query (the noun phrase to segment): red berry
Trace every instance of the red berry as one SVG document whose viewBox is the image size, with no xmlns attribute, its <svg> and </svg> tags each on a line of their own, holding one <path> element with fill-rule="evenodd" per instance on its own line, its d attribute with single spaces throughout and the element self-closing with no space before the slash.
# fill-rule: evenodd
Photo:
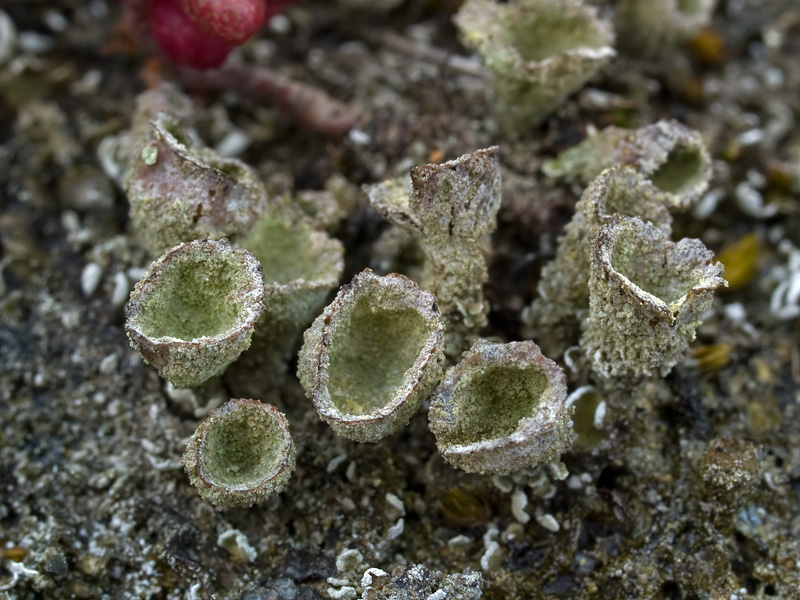
<svg viewBox="0 0 800 600">
<path fill-rule="evenodd" d="M 150 11 L 150 25 L 154 36 L 163 50 L 176 62 L 199 69 L 206 69 L 218 67 L 223 63 L 235 45 L 226 43 L 201 31 L 182 9 L 179 0 L 152 0 Z"/>
<path fill-rule="evenodd" d="M 243 43 L 260 29 L 264 22 L 266 8 L 264 0 L 179 0 L 185 13 L 191 18 L 201 31 L 220 40 L 233 45 L 239 45 Z"/>
</svg>

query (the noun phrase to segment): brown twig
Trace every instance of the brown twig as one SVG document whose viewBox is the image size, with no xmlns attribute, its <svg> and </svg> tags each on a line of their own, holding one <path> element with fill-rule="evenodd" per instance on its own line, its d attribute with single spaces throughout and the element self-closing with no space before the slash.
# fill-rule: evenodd
<svg viewBox="0 0 800 600">
<path fill-rule="evenodd" d="M 296 123 L 310 130 L 332 138 L 339 139 L 345 136 L 356 124 L 362 115 L 358 108 L 344 104 L 332 98 L 320 89 L 289 79 L 270 69 L 251 65 L 233 56 L 219 69 L 204 71 L 182 67 L 178 67 L 179 78 L 187 85 L 206 90 L 232 90 L 246 97 L 273 105 Z"/>
<path fill-rule="evenodd" d="M 449 53 L 442 49 L 415 41 L 393 33 L 382 32 L 380 36 L 369 36 L 369 41 L 387 48 L 395 52 L 411 56 L 443 67 L 461 74 L 477 77 L 484 77 L 487 73 L 485 68 L 477 61 L 465 56 Z"/>
</svg>

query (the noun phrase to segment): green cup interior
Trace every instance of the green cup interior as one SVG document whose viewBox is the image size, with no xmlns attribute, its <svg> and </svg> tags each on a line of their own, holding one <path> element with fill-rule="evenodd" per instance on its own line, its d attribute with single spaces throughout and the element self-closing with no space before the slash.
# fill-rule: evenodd
<svg viewBox="0 0 800 600">
<path fill-rule="evenodd" d="M 669 152 L 667 159 L 649 178 L 655 186 L 665 192 L 676 194 L 688 188 L 695 186 L 704 181 L 704 161 L 702 155 L 697 149 L 684 147 L 679 145 Z"/>
<path fill-rule="evenodd" d="M 265 282 L 284 284 L 300 279 L 307 281 L 329 280 L 338 276 L 336 265 L 339 258 L 338 244 L 331 240 L 321 241 L 320 235 L 304 224 L 294 224 L 278 215 L 268 213 L 258 221 L 242 245 L 252 252 L 262 265 Z"/>
<path fill-rule="evenodd" d="M 694 285 L 692 269 L 680 268 L 671 262 L 665 239 L 655 227 L 638 228 L 621 225 L 612 243 L 610 255 L 612 267 L 641 289 L 651 294 L 668 305 L 684 296 Z"/>
<path fill-rule="evenodd" d="M 231 296 L 245 288 L 247 274 L 244 266 L 233 252 L 228 253 L 210 252 L 195 247 L 165 265 L 152 285 L 153 289 L 143 300 L 138 324 L 143 334 L 151 338 L 169 337 L 189 341 L 202 337 L 213 337 L 236 327 L 239 314 L 236 304 L 231 301 Z"/>
<path fill-rule="evenodd" d="M 418 312 L 410 308 L 384 308 L 376 305 L 380 303 L 380 289 L 374 293 L 361 296 L 334 331 L 331 344 L 328 389 L 332 404 L 344 415 L 367 415 L 377 412 L 389 403 L 398 387 L 403 383 L 408 369 L 412 367 L 426 343 L 428 332 L 425 320 Z"/>
<path fill-rule="evenodd" d="M 454 406 L 453 412 L 458 416 L 456 429 L 447 435 L 446 443 L 471 444 L 508 436 L 515 432 L 523 418 L 532 417 L 542 395 L 549 387 L 548 380 L 544 373 L 533 367 L 523 368 L 512 366 L 488 366 L 465 376 L 457 383 L 452 395 Z"/>
<path fill-rule="evenodd" d="M 523 7 L 509 11 L 506 26 L 510 37 L 509 42 L 514 45 L 524 61 L 529 62 L 541 61 L 549 57 L 579 48 L 598 48 L 608 45 L 609 41 L 604 33 L 598 30 L 591 15 L 582 11 L 566 11 L 561 7 L 542 2 L 535 10 Z"/>
<path fill-rule="evenodd" d="M 215 484 L 230 488 L 249 487 L 272 476 L 280 465 L 284 449 L 284 437 L 278 420 L 269 412 L 257 406 L 242 406 L 214 420 L 205 435 L 203 451 L 201 455 L 206 474 Z"/>
</svg>

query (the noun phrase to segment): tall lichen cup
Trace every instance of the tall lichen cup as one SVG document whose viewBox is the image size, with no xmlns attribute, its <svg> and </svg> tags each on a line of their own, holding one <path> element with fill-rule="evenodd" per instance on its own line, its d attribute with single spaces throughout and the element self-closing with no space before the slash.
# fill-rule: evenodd
<svg viewBox="0 0 800 600">
<path fill-rule="evenodd" d="M 483 286 L 487 279 L 486 250 L 495 227 L 501 199 L 501 174 L 496 147 L 491 147 L 439 164 L 412 167 L 410 191 L 403 180 L 393 180 L 365 187 L 370 202 L 387 220 L 413 233 L 419 242 L 424 258 L 420 285 L 435 294 L 446 326 L 446 355 L 456 357 L 469 346 L 479 330 L 487 321 L 488 305 L 483 296 Z"/>
<path fill-rule="evenodd" d="M 298 377 L 321 418 L 329 424 L 338 435 L 361 442 L 375 442 L 405 426 L 438 381 L 442 371 L 444 326 L 433 294 L 420 288 L 408 278 L 396 274 L 380 277 L 368 269 L 356 276 L 350 284 L 342 288 L 334 300 L 315 321 L 304 337 L 304 343 L 299 356 Z"/>
<path fill-rule="evenodd" d="M 221 373 L 250 345 L 253 329 L 263 310 L 264 290 L 261 267 L 252 252 L 233 249 L 226 239 L 217 241 L 206 239 L 177 245 L 154 262 L 132 292 L 127 309 L 126 330 L 132 346 L 139 351 L 146 362 L 156 367 L 160 375 L 179 388 L 196 386 Z"/>
<path fill-rule="evenodd" d="M 581 344 L 595 371 L 603 377 L 634 376 L 658 374 L 665 376 L 682 356 L 693 339 L 702 315 L 711 305 L 714 290 L 725 284 L 722 263 L 713 262 L 713 254 L 699 240 L 685 239 L 673 244 L 664 231 L 637 218 L 618 217 L 600 229 L 592 250 L 590 282 L 590 313 L 585 325 Z"/>
<path fill-rule="evenodd" d="M 524 468 L 557 461 L 562 453 L 572 442 L 571 408 L 565 406 L 567 391 L 565 374 L 557 364 L 543 356 L 537 345 L 531 341 L 501 344 L 480 340 L 462 356 L 462 361 L 447 371 L 433 398 L 428 417 L 440 454 L 452 465 L 468 472 L 491 473 L 510 473 Z"/>
<path fill-rule="evenodd" d="M 263 502 L 267 497 L 283 490 L 295 467 L 295 448 L 286 419 L 275 407 L 252 399 L 235 399 L 210 412 L 189 441 L 183 457 L 183 464 L 192 484 L 197 488 L 201 496 L 221 510 L 237 507 L 245 507 Z"/>
<path fill-rule="evenodd" d="M 467 0 L 454 18 L 465 44 L 477 48 L 493 76 L 495 113 L 505 131 L 512 135 L 529 130 L 558 108 L 569 96 L 580 88 L 616 53 L 612 47 L 614 36 L 610 24 L 599 20 L 594 9 L 577 0 L 512 0 L 506 4 L 490 0 Z"/>
<path fill-rule="evenodd" d="M 567 151 L 546 168 L 550 175 L 574 179 L 581 183 L 591 180 L 576 206 L 574 215 L 560 240 L 556 256 L 543 270 L 538 288 L 539 296 L 522 318 L 534 327 L 546 352 L 551 355 L 558 355 L 577 340 L 580 322 L 589 307 L 589 291 L 587 286 L 592 243 L 601 227 L 618 215 L 638 218 L 652 223 L 669 236 L 673 219 L 671 211 L 684 211 L 690 208 L 707 188 L 710 175 L 710 159 L 700 134 L 675 121 L 660 121 L 654 124 L 632 131 L 610 128 L 592 136 L 574 148 Z"/>
</svg>

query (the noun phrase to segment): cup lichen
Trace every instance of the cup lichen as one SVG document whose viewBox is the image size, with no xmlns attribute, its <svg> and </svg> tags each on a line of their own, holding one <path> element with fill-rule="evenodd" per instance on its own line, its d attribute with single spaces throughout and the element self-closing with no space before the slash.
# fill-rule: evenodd
<svg viewBox="0 0 800 600">
<path fill-rule="evenodd" d="M 234 371 L 248 374 L 240 378 L 249 391 L 262 393 L 269 386 L 274 385 L 286 371 L 286 364 L 302 331 L 314 318 L 322 306 L 329 292 L 337 286 L 344 268 L 344 250 L 342 244 L 325 233 L 315 230 L 303 220 L 291 219 L 281 213 L 267 210 L 240 244 L 252 252 L 262 265 L 264 276 L 264 311 L 255 329 L 252 346 L 233 367 Z"/>
<path fill-rule="evenodd" d="M 664 231 L 637 218 L 617 217 L 599 230 L 592 251 L 590 283 L 590 312 L 585 324 L 581 345 L 592 362 L 594 371 L 603 377 L 636 376 L 658 374 L 665 376 L 683 355 L 694 337 L 702 315 L 711 305 L 714 290 L 725 284 L 722 264 L 713 261 L 713 254 L 699 240 L 685 239 L 673 244 Z"/>
<path fill-rule="evenodd" d="M 217 238 L 243 235 L 266 209 L 267 199 L 265 188 L 254 170 L 238 159 L 222 157 L 213 150 L 201 146 L 177 119 L 165 113 L 160 113 L 151 123 L 152 129 L 144 140 L 123 181 L 123 186 L 130 203 L 130 217 L 136 234 L 147 249 L 156 254 L 181 242 L 207 237 Z"/>
<path fill-rule="evenodd" d="M 560 241 L 555 258 L 543 268 L 538 288 L 539 296 L 522 317 L 535 331 L 546 352 L 554 356 L 562 354 L 578 337 L 581 323 L 589 307 L 589 291 L 588 286 L 591 246 L 600 228 L 618 215 L 636 217 L 652 223 L 667 235 L 671 233 L 673 218 L 670 211 L 686 211 L 706 190 L 710 176 L 710 158 L 699 134 L 674 121 L 661 121 L 652 125 L 628 132 L 617 128 L 604 130 L 564 153 L 546 168 L 551 175 L 573 177 L 580 183 L 594 177 L 576 205 L 575 213 Z"/>
<path fill-rule="evenodd" d="M 495 114 L 508 134 L 518 134 L 537 125 L 587 82 L 616 52 L 612 47 L 614 36 L 610 24 L 597 18 L 596 11 L 579 0 L 513 0 L 505 4 L 489 0 L 467 0 L 456 15 L 455 22 L 466 45 L 477 48 L 493 76 Z"/>
<path fill-rule="evenodd" d="M 261 267 L 253 254 L 246 250 L 232 248 L 227 240 L 204 239 L 177 245 L 152 264 L 133 291 L 127 308 L 126 329 L 131 344 L 147 362 L 157 368 L 160 375 L 179 388 L 196 386 L 221 373 L 250 345 L 253 329 L 263 310 L 264 287 Z"/>
<path fill-rule="evenodd" d="M 543 355 L 537 345 L 531 341 L 502 344 L 479 340 L 463 356 L 461 361 L 447 371 L 433 398 L 428 417 L 440 453 L 451 465 L 469 472 L 509 473 L 528 467 L 558 461 L 561 454 L 572 442 L 572 409 L 565 405 L 567 395 L 566 378 L 562 369 Z"/>
<path fill-rule="evenodd" d="M 586 139 L 577 145 L 562 152 L 556 159 L 545 162 L 541 169 L 548 177 L 573 181 L 586 186 L 606 169 L 616 165 L 629 165 L 635 168 L 636 172 L 655 186 L 664 204 L 672 210 L 681 211 L 688 210 L 707 188 L 711 173 L 711 160 L 700 133 L 674 120 L 663 120 L 635 130 L 628 130 L 612 126 L 597 132 L 590 132 Z"/>
<path fill-rule="evenodd" d="M 210 412 L 190 439 L 183 457 L 183 464 L 192 484 L 197 488 L 201 496 L 221 510 L 258 504 L 273 494 L 282 492 L 295 467 L 295 448 L 285 416 L 273 406 L 251 399 L 232 399 L 221 407 Z"/>
<path fill-rule="evenodd" d="M 393 274 L 381 277 L 366 269 L 340 290 L 336 297 L 306 332 L 298 363 L 298 378 L 321 417 L 338 435 L 362 442 L 375 442 L 405 426 L 438 381 L 442 371 L 444 326 L 433 295 L 402 275 Z"/>
<path fill-rule="evenodd" d="M 490 234 L 494 231 L 501 198 L 501 174 L 496 147 L 483 149 L 449 162 L 414 167 L 411 171 L 411 188 L 408 192 L 403 180 L 393 180 L 365 187 L 370 202 L 388 221 L 415 233 L 424 256 L 420 285 L 434 293 L 447 328 L 446 354 L 454 358 L 468 346 L 487 321 L 488 305 L 483 296 L 483 286 L 488 278 L 485 253 Z"/>
</svg>

